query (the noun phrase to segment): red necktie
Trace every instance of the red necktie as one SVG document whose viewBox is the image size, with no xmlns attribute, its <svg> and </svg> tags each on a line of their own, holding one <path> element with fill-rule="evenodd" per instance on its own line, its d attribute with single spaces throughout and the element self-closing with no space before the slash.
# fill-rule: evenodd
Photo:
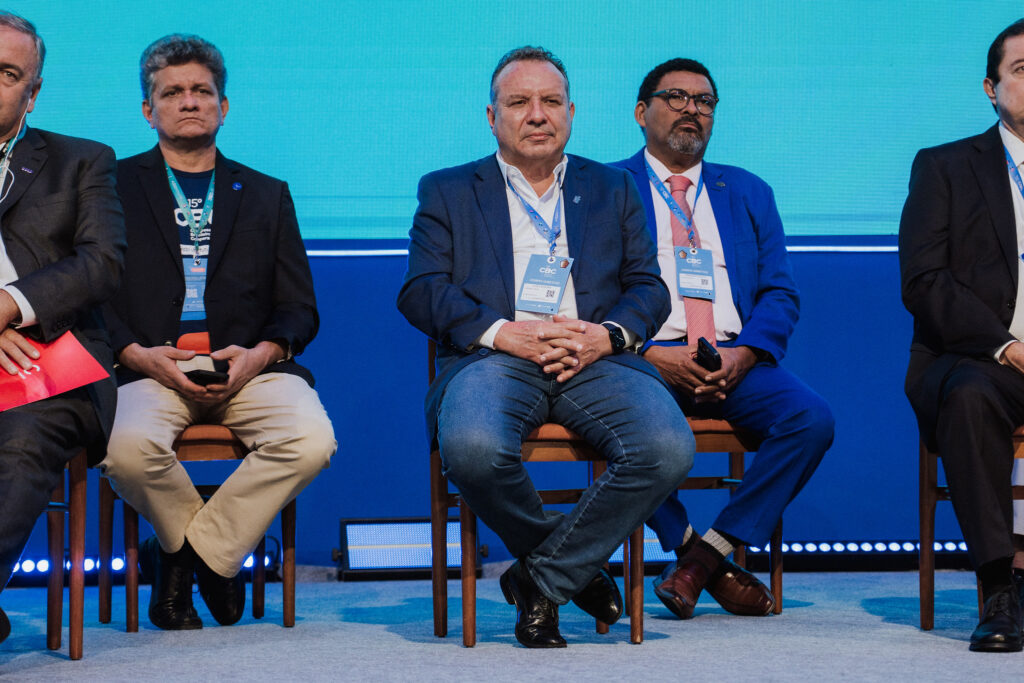
<svg viewBox="0 0 1024 683">
<path fill-rule="evenodd" d="M 712 300 L 706 299 L 683 297 L 685 315 L 686 319 L 688 344 L 695 345 L 700 337 L 704 337 L 713 345 L 717 345 Z M 687 177 L 680 175 L 669 176 L 670 193 L 693 227 L 693 243 L 696 248 L 701 248 L 699 233 L 693 223 L 692 212 L 686 200 L 685 193 L 692 183 Z M 676 217 L 674 212 L 670 212 L 670 222 L 674 246 L 690 247 L 690 241 L 687 228 Z"/>
</svg>

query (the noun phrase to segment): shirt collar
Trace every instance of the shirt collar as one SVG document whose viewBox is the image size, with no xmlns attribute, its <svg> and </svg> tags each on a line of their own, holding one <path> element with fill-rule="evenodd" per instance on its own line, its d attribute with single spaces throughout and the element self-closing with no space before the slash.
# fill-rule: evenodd
<svg viewBox="0 0 1024 683">
<path fill-rule="evenodd" d="M 677 175 L 682 175 L 688 178 L 694 187 L 698 184 L 702 170 L 702 161 L 680 174 L 673 173 L 665 165 L 652 155 L 645 146 L 644 153 L 645 158 L 657 177 L 667 184 L 670 176 Z"/>
<path fill-rule="evenodd" d="M 1000 122 L 999 127 L 1000 136 L 1004 145 L 1017 167 L 1024 163 L 1024 142 Z"/>
<path fill-rule="evenodd" d="M 511 182 L 522 195 L 526 191 L 534 197 L 538 197 L 531 185 L 519 169 L 509 164 L 503 159 L 499 149 L 496 153 L 496 159 L 506 183 Z M 544 201 L 550 198 L 555 188 L 560 190 L 564 181 L 565 172 L 567 167 L 567 156 L 563 154 L 562 159 L 554 170 L 555 181 L 552 185 L 539 200 Z"/>
</svg>

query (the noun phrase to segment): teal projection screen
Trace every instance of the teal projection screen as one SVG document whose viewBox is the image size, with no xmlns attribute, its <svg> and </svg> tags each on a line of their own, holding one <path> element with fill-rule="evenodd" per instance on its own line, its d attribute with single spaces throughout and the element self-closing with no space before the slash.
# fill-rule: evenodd
<svg viewBox="0 0 1024 683">
<path fill-rule="evenodd" d="M 721 98 L 707 159 L 742 166 L 764 177 L 773 187 L 789 235 L 885 235 L 895 233 L 915 150 L 973 134 L 996 122 L 981 87 L 988 44 L 1001 29 L 1024 14 L 1020 0 L 778 1 L 739 0 L 648 2 L 495 0 L 490 2 L 395 0 L 309 2 L 192 0 L 112 2 L 100 0 L 12 0 L 5 7 L 34 21 L 49 47 L 43 87 L 31 125 L 104 141 L 124 157 L 148 149 L 156 139 L 141 115 L 137 63 L 142 49 L 155 38 L 170 32 L 196 32 L 219 46 L 227 59 L 230 111 L 217 143 L 227 156 L 290 182 L 305 239 L 404 239 L 414 211 L 417 180 L 425 172 L 484 156 L 496 148 L 485 119 L 490 71 L 506 49 L 525 44 L 543 45 L 562 58 L 568 70 L 577 114 L 567 152 L 611 162 L 636 152 L 643 140 L 631 116 L 640 79 L 657 63 L 679 55 L 704 61 L 717 81 Z"/>
</svg>

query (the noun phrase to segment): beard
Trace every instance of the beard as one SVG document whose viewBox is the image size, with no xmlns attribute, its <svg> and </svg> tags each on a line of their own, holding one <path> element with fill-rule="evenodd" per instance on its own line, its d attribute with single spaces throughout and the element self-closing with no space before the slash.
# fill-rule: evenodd
<svg viewBox="0 0 1024 683">
<path fill-rule="evenodd" d="M 679 124 L 685 122 L 692 122 L 702 131 L 704 130 L 699 121 L 683 119 L 674 126 L 668 137 L 668 147 L 676 153 L 683 154 L 690 156 L 696 156 L 703 152 L 706 145 L 706 141 L 699 133 L 695 133 L 682 129 Z"/>
</svg>

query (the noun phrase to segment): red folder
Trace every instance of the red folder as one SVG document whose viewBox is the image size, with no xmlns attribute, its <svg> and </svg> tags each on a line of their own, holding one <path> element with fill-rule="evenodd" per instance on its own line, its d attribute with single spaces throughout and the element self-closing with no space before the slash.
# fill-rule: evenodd
<svg viewBox="0 0 1024 683">
<path fill-rule="evenodd" d="M 28 340 L 40 353 L 40 358 L 35 361 L 31 370 L 23 370 L 12 376 L 0 368 L 0 411 L 6 410 L 60 394 L 108 377 L 108 373 L 77 340 L 69 331 L 50 343 Z"/>
</svg>

